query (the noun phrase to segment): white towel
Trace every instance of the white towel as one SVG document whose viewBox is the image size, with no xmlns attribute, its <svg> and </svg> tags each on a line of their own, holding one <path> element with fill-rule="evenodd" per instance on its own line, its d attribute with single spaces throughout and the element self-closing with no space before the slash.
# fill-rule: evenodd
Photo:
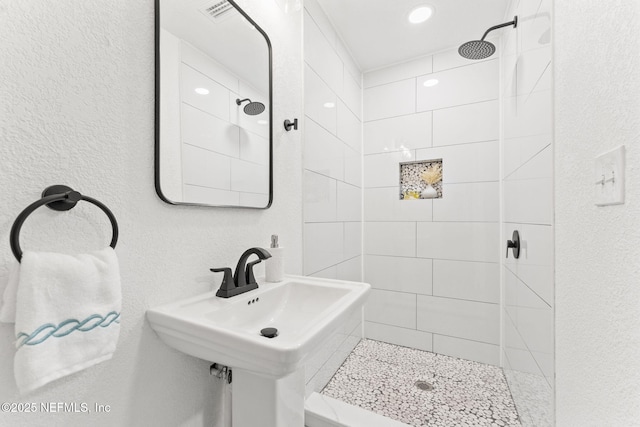
<svg viewBox="0 0 640 427">
<path fill-rule="evenodd" d="M 0 305 L 0 322 L 5 323 L 15 323 L 16 303 L 18 285 L 19 275 L 19 268 L 20 264 L 14 259 L 12 259 L 12 263 L 9 269 L 7 276 L 3 277 L 3 281 L 7 283 L 4 293 L 2 302 Z"/>
<path fill-rule="evenodd" d="M 15 379 L 21 393 L 25 394 L 52 381 L 81 370 L 111 358 L 115 350 L 120 330 L 121 292 L 118 260 L 111 247 L 99 251 L 75 256 L 55 253 L 35 252 L 24 252 L 18 274 L 12 274 L 4 294 L 3 306 L 0 310 L 0 321 L 10 322 L 15 312 L 16 352 L 14 362 Z"/>
</svg>

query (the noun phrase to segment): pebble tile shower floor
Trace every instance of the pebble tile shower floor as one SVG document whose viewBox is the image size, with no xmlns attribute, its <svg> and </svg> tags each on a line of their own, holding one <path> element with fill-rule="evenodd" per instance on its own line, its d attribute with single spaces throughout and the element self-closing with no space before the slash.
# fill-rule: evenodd
<svg viewBox="0 0 640 427">
<path fill-rule="evenodd" d="M 414 426 L 521 426 L 503 371 L 498 367 L 371 340 L 362 340 L 323 390 L 323 394 Z M 419 381 L 423 381 L 433 386 L 433 390 L 422 390 L 415 384 Z"/>
</svg>

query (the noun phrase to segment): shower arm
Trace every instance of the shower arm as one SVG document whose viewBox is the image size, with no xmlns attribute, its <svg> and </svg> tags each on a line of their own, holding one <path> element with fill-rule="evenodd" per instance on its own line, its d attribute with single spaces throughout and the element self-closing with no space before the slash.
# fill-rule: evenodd
<svg viewBox="0 0 640 427">
<path fill-rule="evenodd" d="M 491 31 L 505 27 L 513 25 L 514 28 L 517 28 L 518 18 L 519 17 L 515 16 L 513 21 L 494 26 L 490 28 L 486 31 L 480 41 L 484 41 L 485 38 Z"/>
</svg>

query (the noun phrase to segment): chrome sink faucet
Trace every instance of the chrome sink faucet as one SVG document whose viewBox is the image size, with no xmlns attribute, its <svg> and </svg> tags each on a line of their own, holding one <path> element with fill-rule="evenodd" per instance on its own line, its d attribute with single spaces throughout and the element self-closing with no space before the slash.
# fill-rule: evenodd
<svg viewBox="0 0 640 427">
<path fill-rule="evenodd" d="M 255 247 L 247 250 L 242 254 L 238 262 L 233 277 L 231 268 L 227 267 L 223 268 L 215 268 L 209 269 L 213 272 L 224 272 L 224 277 L 222 283 L 216 294 L 217 297 L 227 298 L 244 293 L 251 290 L 258 288 L 253 270 L 254 266 L 264 260 L 272 256 L 266 249 Z M 247 260 L 252 255 L 257 255 L 258 259 L 247 264 Z"/>
</svg>

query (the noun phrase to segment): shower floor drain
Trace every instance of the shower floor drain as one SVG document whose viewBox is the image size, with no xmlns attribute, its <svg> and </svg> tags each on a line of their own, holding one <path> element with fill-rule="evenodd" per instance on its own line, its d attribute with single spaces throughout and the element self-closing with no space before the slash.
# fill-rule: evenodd
<svg viewBox="0 0 640 427">
<path fill-rule="evenodd" d="M 434 389 L 433 385 L 425 381 L 419 381 L 421 380 L 417 381 L 416 380 L 415 384 L 417 388 L 423 391 L 431 391 Z"/>
</svg>

